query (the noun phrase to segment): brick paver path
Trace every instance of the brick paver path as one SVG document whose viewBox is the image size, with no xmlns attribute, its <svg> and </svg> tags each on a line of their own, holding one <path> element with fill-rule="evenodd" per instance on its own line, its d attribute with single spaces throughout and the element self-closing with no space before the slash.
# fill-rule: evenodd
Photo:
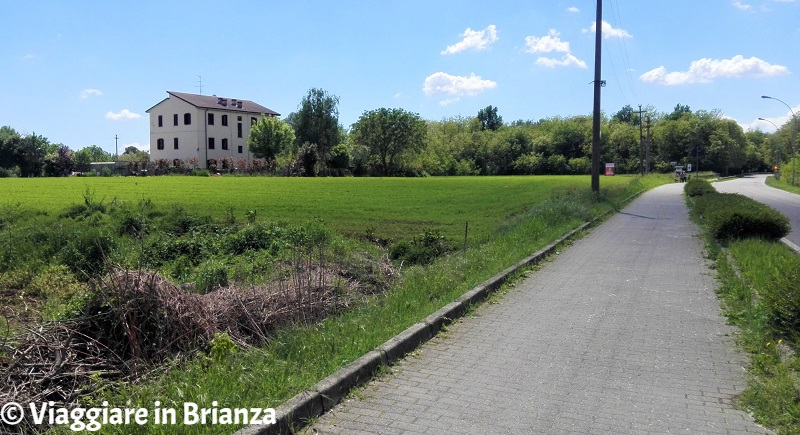
<svg viewBox="0 0 800 435">
<path fill-rule="evenodd" d="M 631 433 L 768 433 L 746 413 L 733 408 L 735 397 L 743 391 L 746 357 L 735 349 L 732 327 L 727 327 L 714 292 L 716 284 L 704 255 L 696 226 L 688 220 L 680 184 L 672 184 L 650 191 L 547 263 L 494 304 L 485 305 L 394 367 L 392 373 L 381 377 L 319 419 L 306 433 L 377 434 L 414 433 L 424 434 Z"/>
</svg>

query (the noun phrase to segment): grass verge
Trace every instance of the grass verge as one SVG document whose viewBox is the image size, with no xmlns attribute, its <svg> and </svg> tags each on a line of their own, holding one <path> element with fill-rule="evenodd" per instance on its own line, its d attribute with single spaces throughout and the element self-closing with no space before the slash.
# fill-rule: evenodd
<svg viewBox="0 0 800 435">
<path fill-rule="evenodd" d="M 774 176 L 770 176 L 766 178 L 766 184 L 771 187 L 777 188 L 791 193 L 800 194 L 800 187 L 791 185 L 787 180 L 786 173 L 781 180 L 776 180 Z M 788 179 L 791 180 L 791 175 L 789 175 Z"/>
<path fill-rule="evenodd" d="M 758 423 L 774 429 L 781 434 L 800 434 L 800 359 L 796 354 L 800 340 L 800 291 L 797 287 L 797 277 L 800 270 L 800 258 L 781 243 L 757 239 L 733 240 L 723 245 L 713 238 L 703 222 L 699 222 L 706 234 L 706 247 L 709 257 L 715 260 L 720 286 L 718 290 L 724 312 L 730 322 L 739 328 L 738 340 L 743 349 L 750 355 L 752 363 L 748 370 L 748 384 L 737 405 L 752 414 Z M 699 221 L 697 213 L 693 209 L 693 217 Z"/>
</svg>

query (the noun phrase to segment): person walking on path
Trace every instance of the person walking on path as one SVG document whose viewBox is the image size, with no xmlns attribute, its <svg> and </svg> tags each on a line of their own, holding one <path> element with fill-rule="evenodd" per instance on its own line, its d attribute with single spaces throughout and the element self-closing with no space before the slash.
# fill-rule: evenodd
<svg viewBox="0 0 800 435">
<path fill-rule="evenodd" d="M 714 291 L 716 284 L 703 254 L 697 227 L 689 220 L 680 184 L 670 184 L 646 193 L 540 268 L 493 304 L 486 304 L 411 355 L 307 428 L 306 433 L 369 434 L 624 433 L 769 433 L 744 412 L 734 408 L 735 397 L 745 389 L 744 369 L 746 357 L 735 349 L 732 327 L 727 326 Z"/>
</svg>

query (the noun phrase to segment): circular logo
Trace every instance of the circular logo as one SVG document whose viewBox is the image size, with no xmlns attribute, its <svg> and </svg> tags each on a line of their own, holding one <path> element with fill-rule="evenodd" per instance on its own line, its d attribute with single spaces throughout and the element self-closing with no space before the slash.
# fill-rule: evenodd
<svg viewBox="0 0 800 435">
<path fill-rule="evenodd" d="M 0 409 L 0 422 L 10 425 L 17 425 L 23 420 L 24 416 L 24 408 L 19 404 L 14 402 L 10 402 L 3 405 Z"/>
</svg>

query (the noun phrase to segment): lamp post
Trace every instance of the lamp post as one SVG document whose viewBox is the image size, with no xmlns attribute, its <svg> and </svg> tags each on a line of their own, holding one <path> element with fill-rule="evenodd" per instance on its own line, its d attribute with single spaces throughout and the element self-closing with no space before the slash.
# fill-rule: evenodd
<svg viewBox="0 0 800 435">
<path fill-rule="evenodd" d="M 778 168 L 775 179 L 780 180 L 780 169 L 782 164 L 781 157 L 781 148 L 780 145 L 778 148 L 777 167 Z M 776 131 L 779 129 L 777 125 L 773 122 L 770 120 L 761 117 L 757 118 L 762 121 L 768 122 L 773 125 L 776 129 Z"/>
<path fill-rule="evenodd" d="M 795 183 L 795 177 L 796 169 L 795 171 L 796 161 L 796 154 L 794 142 L 795 142 L 796 130 L 797 130 L 796 125 L 795 114 L 792 108 L 788 104 L 781 100 L 777 98 L 765 95 L 761 98 L 768 99 L 773 99 L 778 101 L 784 104 L 789 109 L 792 114 L 792 135 L 790 141 L 791 141 L 792 155 L 792 185 L 796 184 Z"/>
</svg>

